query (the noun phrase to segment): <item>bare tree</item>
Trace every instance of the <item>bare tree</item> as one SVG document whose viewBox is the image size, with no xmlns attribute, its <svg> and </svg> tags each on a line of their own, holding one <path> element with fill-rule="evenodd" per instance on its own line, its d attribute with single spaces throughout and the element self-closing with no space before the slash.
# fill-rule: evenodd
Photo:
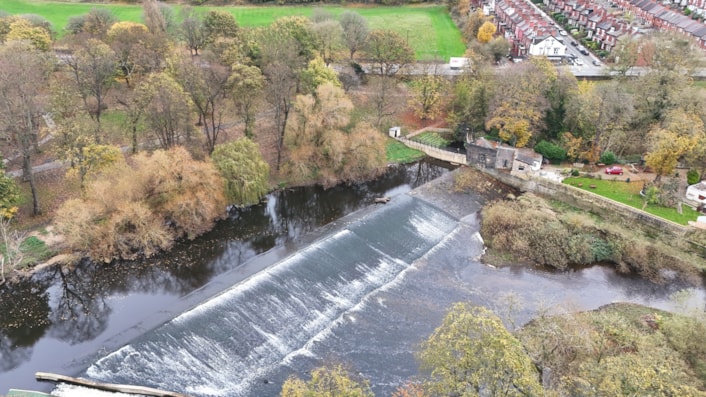
<svg viewBox="0 0 706 397">
<path fill-rule="evenodd" d="M 364 47 L 368 37 L 369 29 L 367 20 L 358 13 L 351 11 L 346 11 L 341 14 L 340 23 L 343 29 L 343 39 L 349 51 L 351 60 L 353 58 L 355 53 Z"/>
<path fill-rule="evenodd" d="M 0 48 L 0 127 L 15 144 L 20 151 L 23 159 L 23 172 L 25 180 L 29 181 L 33 200 L 33 215 L 39 215 L 40 210 L 36 185 L 32 169 L 32 158 L 34 151 L 34 144 L 40 131 L 40 125 L 43 121 L 42 116 L 45 112 L 42 93 L 48 84 L 49 74 L 52 69 L 52 64 L 46 55 L 36 50 L 28 44 L 23 42 L 10 42 Z"/>
<path fill-rule="evenodd" d="M 213 151 L 223 126 L 223 118 L 226 108 L 228 81 L 231 75 L 231 68 L 217 64 L 215 57 L 208 57 L 208 68 L 203 66 L 189 59 L 184 60 L 177 65 L 176 78 L 190 97 L 199 116 L 199 121 L 202 126 L 209 155 Z"/>
<path fill-rule="evenodd" d="M 72 57 L 67 58 L 66 62 L 70 69 L 75 83 L 84 105 L 85 109 L 91 118 L 95 120 L 98 126 L 98 133 L 100 129 L 101 116 L 105 106 L 106 97 L 115 80 L 118 63 L 114 52 L 107 44 L 95 39 L 89 39 L 76 51 Z"/>
</svg>

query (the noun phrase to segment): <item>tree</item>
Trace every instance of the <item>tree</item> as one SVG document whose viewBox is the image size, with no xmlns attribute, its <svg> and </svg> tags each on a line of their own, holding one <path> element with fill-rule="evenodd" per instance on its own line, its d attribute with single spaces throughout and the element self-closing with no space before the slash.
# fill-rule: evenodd
<svg viewBox="0 0 706 397">
<path fill-rule="evenodd" d="M 349 122 L 353 104 L 342 89 L 327 83 L 318 87 L 314 95 L 301 95 L 297 97 L 292 121 L 288 127 L 285 141 L 289 152 L 289 159 L 286 164 L 285 173 L 295 182 L 315 181 L 328 187 L 340 181 L 354 182 L 377 174 L 384 164 L 384 151 L 383 137 L 369 126 L 362 124 L 357 126 L 347 133 L 342 130 Z"/>
<path fill-rule="evenodd" d="M 374 397 L 367 381 L 358 381 L 351 379 L 347 372 L 340 364 L 331 368 L 323 367 L 315 369 L 312 373 L 312 378 L 309 382 L 305 382 L 295 377 L 289 377 L 282 387 L 281 397 Z"/>
<path fill-rule="evenodd" d="M 478 31 L 477 37 L 478 41 L 484 44 L 489 43 L 492 39 L 495 33 L 496 29 L 495 25 L 489 21 L 485 21 L 481 26 Z"/>
<path fill-rule="evenodd" d="M 241 138 L 228 143 L 217 145 L 211 156 L 215 166 L 225 181 L 225 194 L 229 203 L 239 206 L 247 206 L 257 204 L 269 190 L 268 180 L 269 176 L 269 165 L 264 161 L 257 145 L 247 138 Z"/>
<path fill-rule="evenodd" d="M 409 101 L 410 106 L 414 109 L 415 114 L 422 119 L 434 120 L 441 114 L 443 105 L 444 95 L 447 85 L 447 80 L 441 75 L 434 73 L 427 73 L 423 76 L 412 81 L 412 96 Z"/>
<path fill-rule="evenodd" d="M 545 394 L 539 382 L 539 374 L 518 340 L 506 330 L 499 318 L 487 309 L 458 302 L 450 310 L 443 322 L 423 344 L 418 356 L 423 369 L 430 371 L 431 377 L 427 384 L 429 391 L 434 395 L 485 396 L 536 396 Z"/>
<path fill-rule="evenodd" d="M 473 13 L 469 15 L 463 32 L 465 38 L 467 42 L 472 42 L 477 40 L 479 31 L 481 27 L 488 19 L 483 13 L 482 9 L 479 8 Z"/>
<path fill-rule="evenodd" d="M 356 12 L 347 10 L 342 13 L 340 17 L 340 23 L 343 30 L 343 39 L 348 50 L 349 50 L 350 58 L 353 59 L 355 53 L 364 47 L 369 33 L 368 23 L 366 19 Z"/>
<path fill-rule="evenodd" d="M 313 46 L 313 40 L 308 27 L 310 22 L 303 18 L 293 17 L 279 18 L 266 30 L 258 35 L 261 55 L 261 68 L 266 79 L 265 97 L 274 108 L 274 116 L 273 120 L 275 125 L 277 157 L 275 170 L 279 171 L 282 161 L 282 152 L 284 148 L 284 138 L 295 95 L 300 84 L 301 72 L 311 57 Z"/>
<path fill-rule="evenodd" d="M 474 139 L 477 131 L 479 132 L 485 130 L 485 121 L 487 117 L 491 100 L 493 96 L 493 92 L 495 75 L 490 69 L 479 65 L 472 74 L 465 74 L 454 83 L 452 90 L 452 97 L 449 108 L 449 120 L 457 131 L 457 140 L 464 141 L 468 138 Z"/>
<path fill-rule="evenodd" d="M 205 16 L 203 22 L 204 27 L 207 40 L 212 43 L 221 38 L 234 38 L 238 36 L 239 28 L 237 23 L 233 15 L 226 11 L 218 10 L 210 10 Z"/>
<path fill-rule="evenodd" d="M 38 215 L 40 211 L 37 189 L 32 168 L 32 161 L 34 150 L 33 144 L 37 141 L 45 111 L 41 93 L 48 86 L 49 76 L 53 66 L 49 58 L 43 53 L 23 42 L 11 42 L 0 47 L 0 128 L 19 150 L 22 156 L 22 166 L 24 179 L 29 182 L 32 194 L 33 214 Z"/>
<path fill-rule="evenodd" d="M 567 101 L 566 110 L 566 126 L 573 132 L 575 137 L 580 137 L 584 140 L 585 152 L 584 157 L 592 163 L 597 162 L 602 151 L 611 149 L 611 147 L 628 127 L 634 113 L 632 97 L 624 90 L 624 86 L 614 82 L 604 85 L 598 85 L 587 82 L 581 82 L 578 86 L 578 91 Z"/>
<path fill-rule="evenodd" d="M 485 46 L 487 54 L 492 58 L 493 62 L 497 64 L 503 59 L 508 56 L 511 46 L 508 40 L 501 36 L 494 38 L 488 42 Z"/>
<path fill-rule="evenodd" d="M 262 100 L 262 96 L 265 85 L 265 79 L 260 69 L 255 66 L 248 66 L 240 64 L 235 64 L 233 68 L 229 81 L 229 90 L 235 109 L 236 114 L 240 117 L 244 125 L 244 133 L 247 138 L 252 138 L 254 135 L 255 120 L 257 107 Z"/>
<path fill-rule="evenodd" d="M 192 56 L 199 56 L 199 49 L 202 49 L 208 42 L 208 34 L 202 17 L 191 7 L 183 7 L 181 10 L 181 16 L 182 22 L 179 29 L 181 38 L 186 44 L 189 49 Z"/>
<path fill-rule="evenodd" d="M 327 20 L 313 24 L 312 29 L 316 41 L 315 44 L 320 57 L 322 58 L 326 66 L 328 66 L 336 60 L 336 55 L 340 48 L 341 48 L 343 31 L 341 24 L 335 20 Z"/>
<path fill-rule="evenodd" d="M 304 93 L 314 92 L 318 86 L 327 83 L 329 83 L 337 87 L 341 87 L 341 83 L 337 75 L 336 71 L 326 66 L 323 60 L 319 56 L 309 62 L 307 68 L 302 71 L 302 84 L 301 91 Z"/>
<path fill-rule="evenodd" d="M 393 77 L 396 73 L 407 65 L 414 61 L 415 57 L 414 51 L 402 37 L 397 32 L 389 30 L 374 30 L 369 35 L 366 50 L 367 55 L 370 60 L 373 68 L 379 75 L 387 77 Z"/>
<path fill-rule="evenodd" d="M 145 24 L 153 35 L 169 36 L 169 34 L 175 30 L 176 24 L 173 11 L 169 5 L 159 2 L 156 0 L 143 0 L 143 18 Z"/>
<path fill-rule="evenodd" d="M 393 114 L 390 108 L 389 99 L 390 93 L 394 85 L 394 77 L 399 71 L 414 60 L 414 52 L 400 35 L 396 32 L 388 30 L 374 30 L 369 35 L 366 47 L 366 53 L 372 64 L 373 71 L 379 74 L 379 78 L 375 80 L 375 93 L 372 99 L 376 114 L 376 125 L 380 126 L 384 118 Z"/>
<path fill-rule="evenodd" d="M 5 166 L 4 162 L 0 161 L 0 219 L 10 219 L 14 217 L 18 209 L 17 205 L 20 199 L 20 191 L 14 179 L 5 173 Z"/>
<path fill-rule="evenodd" d="M 662 126 L 655 127 L 648 135 L 651 148 L 649 152 L 645 157 L 646 164 L 651 167 L 656 174 L 655 182 L 659 181 L 663 175 L 667 175 L 673 172 L 677 165 L 679 159 L 695 147 L 698 142 L 704 139 L 704 124 L 702 120 L 693 114 L 687 113 L 681 110 L 673 110 L 668 114 L 666 119 Z"/>
<path fill-rule="evenodd" d="M 185 134 L 188 140 L 191 127 L 191 108 L 192 104 L 187 93 L 175 80 L 165 73 L 158 73 L 150 75 L 136 87 L 137 102 L 144 104 L 145 121 L 149 130 L 153 132 L 159 141 L 162 148 L 167 149 L 177 145 L 181 142 L 181 137 Z"/>
<path fill-rule="evenodd" d="M 494 96 L 490 103 L 486 128 L 497 130 L 500 138 L 518 147 L 524 147 L 533 135 L 543 129 L 544 113 L 548 106 L 545 95 L 552 81 L 556 79 L 556 69 L 544 59 L 533 58 L 530 62 L 521 64 L 505 70 L 502 76 L 496 80 L 497 85 L 494 91 Z"/>
<path fill-rule="evenodd" d="M 113 25 L 106 34 L 106 41 L 114 52 L 117 59 L 117 65 L 119 73 L 126 83 L 130 88 L 130 80 L 134 74 L 144 72 L 148 69 L 147 62 L 144 58 L 148 53 L 145 46 L 149 39 L 150 33 L 145 25 L 128 21 L 121 21 Z"/>
<path fill-rule="evenodd" d="M 76 51 L 72 57 L 66 59 L 66 63 L 70 68 L 75 84 L 83 102 L 85 111 L 98 125 L 97 131 L 100 132 L 101 116 L 105 107 L 106 97 L 114 82 L 117 72 L 117 59 L 113 50 L 107 45 L 96 39 L 88 39 L 83 46 Z"/>
<path fill-rule="evenodd" d="M 198 61 L 186 59 L 176 65 L 176 78 L 190 98 L 199 116 L 199 121 L 203 128 L 208 153 L 212 153 L 222 131 L 223 119 L 226 110 L 225 103 L 228 97 L 226 91 L 231 74 L 231 68 L 216 63 L 214 57 L 208 57 L 209 67 L 202 67 Z"/>
<path fill-rule="evenodd" d="M 70 17 L 64 29 L 69 35 L 77 37 L 81 35 L 84 39 L 89 38 L 94 38 L 101 39 L 107 31 L 117 20 L 117 19 L 108 8 L 94 8 L 84 15 L 74 16 Z"/>
<path fill-rule="evenodd" d="M 13 22 L 10 23 L 8 32 L 5 37 L 5 41 L 28 41 L 37 49 L 43 51 L 49 51 L 52 41 L 50 33 L 46 29 L 32 25 L 31 22 L 23 18 L 15 18 Z"/>
</svg>

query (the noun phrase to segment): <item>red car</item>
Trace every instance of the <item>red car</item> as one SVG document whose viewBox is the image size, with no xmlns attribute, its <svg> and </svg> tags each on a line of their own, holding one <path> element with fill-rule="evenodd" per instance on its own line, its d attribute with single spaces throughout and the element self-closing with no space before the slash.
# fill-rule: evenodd
<svg viewBox="0 0 706 397">
<path fill-rule="evenodd" d="M 606 174 L 619 175 L 623 175 L 623 169 L 620 167 L 616 166 L 606 167 L 605 172 Z"/>
</svg>

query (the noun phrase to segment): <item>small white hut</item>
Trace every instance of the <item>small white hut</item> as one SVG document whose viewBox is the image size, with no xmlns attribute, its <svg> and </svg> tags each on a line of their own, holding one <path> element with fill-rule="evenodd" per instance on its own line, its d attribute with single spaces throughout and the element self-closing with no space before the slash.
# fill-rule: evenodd
<svg viewBox="0 0 706 397">
<path fill-rule="evenodd" d="M 688 186 L 686 192 L 686 198 L 693 201 L 703 204 L 706 204 L 706 180 L 693 185 Z"/>
</svg>

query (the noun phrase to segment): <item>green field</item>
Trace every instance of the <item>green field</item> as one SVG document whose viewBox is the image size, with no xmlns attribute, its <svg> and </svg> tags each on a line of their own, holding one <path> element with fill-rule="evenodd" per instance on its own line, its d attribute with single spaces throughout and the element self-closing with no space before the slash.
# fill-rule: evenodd
<svg viewBox="0 0 706 397">
<path fill-rule="evenodd" d="M 352 7 L 328 6 L 324 8 L 337 16 L 345 10 L 352 10 L 364 16 L 369 22 L 372 29 L 391 29 L 401 34 L 415 50 L 418 59 L 423 60 L 439 59 L 446 62 L 451 56 L 462 56 L 465 50 L 460 32 L 452 22 L 444 6 L 364 7 Z M 142 7 L 134 5 L 70 3 L 24 0 L 1 0 L 0 10 L 12 14 L 36 14 L 42 16 L 51 22 L 60 36 L 70 17 L 86 14 L 93 8 L 109 8 L 119 20 L 141 21 Z M 275 6 L 258 7 L 245 6 L 241 7 L 221 7 L 232 13 L 241 26 L 251 27 L 266 26 L 278 17 L 293 15 L 310 16 L 315 7 Z M 209 6 L 202 9 L 211 9 Z"/>
</svg>

